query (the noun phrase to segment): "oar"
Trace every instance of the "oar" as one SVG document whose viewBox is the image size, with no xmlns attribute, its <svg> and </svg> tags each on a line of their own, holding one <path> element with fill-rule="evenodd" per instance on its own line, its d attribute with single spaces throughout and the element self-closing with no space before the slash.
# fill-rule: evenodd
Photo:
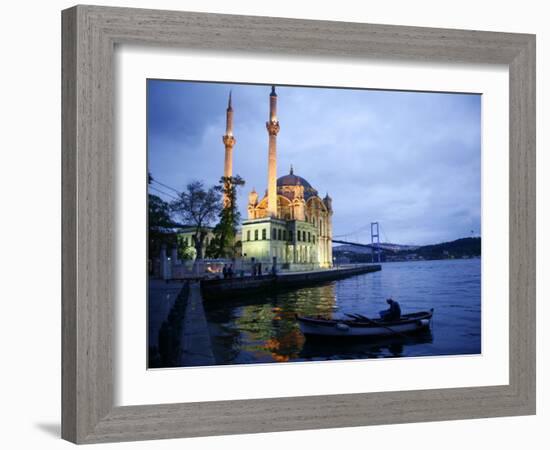
<svg viewBox="0 0 550 450">
<path fill-rule="evenodd" d="M 356 320 L 361 319 L 361 317 L 355 314 L 344 313 L 344 315 L 345 315 L 351 318 Z"/>
<path fill-rule="evenodd" d="M 397 335 L 398 335 L 408 340 L 411 340 L 410 337 L 402 333 L 398 332 L 387 326 L 386 326 L 379 322 L 376 322 L 369 318 L 360 314 L 350 314 L 344 313 L 346 316 L 361 320 L 363 320 L 367 322 L 386 329 Z"/>
</svg>

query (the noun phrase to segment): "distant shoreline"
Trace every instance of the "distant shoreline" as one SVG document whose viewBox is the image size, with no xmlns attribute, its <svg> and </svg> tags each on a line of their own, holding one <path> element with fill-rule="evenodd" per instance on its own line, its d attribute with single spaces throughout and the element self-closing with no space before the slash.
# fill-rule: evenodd
<svg viewBox="0 0 550 450">
<path fill-rule="evenodd" d="M 436 244 L 421 246 L 414 248 L 410 246 L 401 246 L 406 248 L 400 249 L 399 245 L 395 244 L 387 244 L 381 243 L 378 248 L 381 262 L 401 262 L 406 261 L 429 260 L 472 259 L 481 257 L 481 237 L 471 237 L 458 239 L 453 241 Z M 377 262 L 376 247 L 374 244 L 360 245 L 347 244 L 333 248 L 333 253 L 338 263 L 368 263 L 373 261 Z"/>
</svg>

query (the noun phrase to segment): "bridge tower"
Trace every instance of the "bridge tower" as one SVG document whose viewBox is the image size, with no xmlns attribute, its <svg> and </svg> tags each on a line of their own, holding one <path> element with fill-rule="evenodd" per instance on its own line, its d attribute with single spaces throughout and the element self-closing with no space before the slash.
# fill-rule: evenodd
<svg viewBox="0 0 550 450">
<path fill-rule="evenodd" d="M 376 262 L 380 264 L 380 251 L 379 228 L 379 223 L 377 222 L 371 222 L 371 240 L 372 248 L 374 249 L 373 260 L 374 263 L 374 255 L 376 255 Z"/>
</svg>

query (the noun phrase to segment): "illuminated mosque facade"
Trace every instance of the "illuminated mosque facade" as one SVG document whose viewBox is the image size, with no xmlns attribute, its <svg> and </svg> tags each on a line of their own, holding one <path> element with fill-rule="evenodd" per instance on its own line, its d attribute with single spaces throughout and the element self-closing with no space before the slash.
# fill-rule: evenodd
<svg viewBox="0 0 550 450">
<path fill-rule="evenodd" d="M 248 194 L 248 218 L 243 221 L 241 230 L 242 254 L 245 259 L 261 262 L 270 268 L 274 262 L 279 267 L 291 270 L 300 270 L 332 267 L 332 201 L 328 194 L 323 198 L 318 195 L 318 191 L 305 179 L 294 173 L 292 165 L 288 174 L 277 178 L 277 138 L 280 128 L 277 116 L 277 95 L 273 86 L 269 97 L 270 107 L 269 119 L 266 123 L 268 138 L 268 162 L 267 189 L 265 195 L 261 198 L 254 189 Z M 227 111 L 226 132 L 223 138 L 225 153 L 224 177 L 232 177 L 232 166 L 233 148 L 236 142 L 233 132 L 233 112 L 230 95 Z M 227 207 L 227 198 L 223 202 Z"/>
</svg>

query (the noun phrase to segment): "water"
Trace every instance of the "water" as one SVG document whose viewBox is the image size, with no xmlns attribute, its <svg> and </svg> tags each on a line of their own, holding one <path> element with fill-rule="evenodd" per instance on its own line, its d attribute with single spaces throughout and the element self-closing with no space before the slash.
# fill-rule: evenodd
<svg viewBox="0 0 550 450">
<path fill-rule="evenodd" d="M 289 291 L 251 296 L 234 300 L 204 302 L 217 364 L 234 364 L 392 357 L 475 354 L 481 353 L 481 259 L 469 259 L 391 263 L 383 264 L 382 271 L 353 277 L 325 284 Z M 384 300 L 390 296 L 399 302 L 404 313 L 435 308 L 431 331 L 415 337 L 394 336 L 380 340 L 364 340 L 357 342 L 319 342 L 304 338 L 295 319 L 295 314 L 342 318 L 346 312 L 353 312 L 376 318 L 380 310 L 388 308 Z"/>
</svg>

